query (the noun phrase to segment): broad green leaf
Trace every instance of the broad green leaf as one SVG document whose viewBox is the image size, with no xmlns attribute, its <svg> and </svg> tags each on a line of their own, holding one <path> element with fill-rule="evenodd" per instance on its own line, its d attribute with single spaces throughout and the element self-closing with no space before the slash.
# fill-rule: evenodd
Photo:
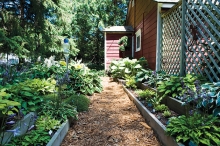
<svg viewBox="0 0 220 146">
<path fill-rule="evenodd" d="M 216 116 L 220 116 L 220 108 L 215 108 L 213 111 L 213 115 Z"/>
<path fill-rule="evenodd" d="M 21 106 L 25 109 L 27 109 L 27 102 L 22 102 Z"/>
<path fill-rule="evenodd" d="M 137 64 L 134 68 L 138 69 L 136 68 L 141 68 L 143 67 L 139 64 Z"/>
<path fill-rule="evenodd" d="M 167 95 L 169 93 L 171 93 L 171 90 L 168 90 L 164 93 Z"/>
</svg>

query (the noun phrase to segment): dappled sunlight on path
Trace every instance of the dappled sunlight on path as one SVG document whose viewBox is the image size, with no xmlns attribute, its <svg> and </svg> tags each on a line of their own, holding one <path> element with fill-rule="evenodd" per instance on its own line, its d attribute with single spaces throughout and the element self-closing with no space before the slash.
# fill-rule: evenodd
<svg viewBox="0 0 220 146">
<path fill-rule="evenodd" d="M 79 114 L 79 118 L 75 125 L 72 126 L 69 131 L 62 144 L 62 146 L 160 146 L 160 145 L 151 129 L 144 121 L 144 120 L 133 103 L 132 103 L 127 95 L 124 91 L 121 85 L 115 82 L 112 82 L 110 78 L 106 77 L 102 77 L 103 91 L 100 93 L 96 93 L 92 96 L 88 97 L 91 99 L 91 104 L 88 112 L 84 112 Z"/>
</svg>

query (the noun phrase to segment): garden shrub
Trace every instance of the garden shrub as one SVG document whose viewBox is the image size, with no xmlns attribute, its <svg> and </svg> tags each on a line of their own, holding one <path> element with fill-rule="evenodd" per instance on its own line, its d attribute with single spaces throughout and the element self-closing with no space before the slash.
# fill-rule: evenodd
<svg viewBox="0 0 220 146">
<path fill-rule="evenodd" d="M 88 111 L 88 108 L 90 103 L 90 99 L 84 95 L 80 94 L 82 95 L 75 95 L 75 94 L 69 97 L 70 98 L 65 99 L 65 102 L 71 105 L 73 105 L 77 107 L 77 111 L 79 112 Z"/>
</svg>

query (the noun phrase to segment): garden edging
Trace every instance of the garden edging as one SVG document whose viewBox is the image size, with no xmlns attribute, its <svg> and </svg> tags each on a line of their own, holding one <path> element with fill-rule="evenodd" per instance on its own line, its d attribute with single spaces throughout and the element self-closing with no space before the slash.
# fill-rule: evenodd
<svg viewBox="0 0 220 146">
<path fill-rule="evenodd" d="M 63 123 L 53 136 L 49 142 L 48 142 L 46 146 L 60 146 L 60 144 L 61 144 L 69 129 L 70 128 L 71 120 L 67 120 L 67 121 Z"/>
<path fill-rule="evenodd" d="M 134 96 L 123 84 L 123 88 L 128 95 L 131 101 L 133 101 L 140 112 L 145 119 L 147 123 L 151 126 L 158 136 L 158 137 L 164 145 L 169 146 L 184 146 L 183 144 L 179 143 L 176 142 L 173 137 L 168 136 L 165 131 L 166 129 L 166 128 L 152 113 L 135 97 Z"/>
<path fill-rule="evenodd" d="M 20 135 L 22 135 L 26 133 L 30 127 L 30 126 L 34 124 L 35 120 L 34 121 L 34 116 L 36 116 L 36 113 L 32 112 L 31 112 L 26 115 L 14 125 L 12 129 L 14 129 L 18 128 L 19 134 Z M 13 132 L 4 132 L 4 136 L 3 139 L 2 144 L 8 143 L 10 141 L 13 136 Z"/>
<path fill-rule="evenodd" d="M 181 115 L 185 115 L 187 111 L 187 109 L 186 105 L 183 105 L 184 102 L 181 102 L 180 100 L 173 98 L 169 96 L 166 96 L 162 101 L 162 103 L 166 105 L 170 109 Z M 139 88 L 141 88 L 143 90 L 148 89 L 156 91 L 155 89 L 150 87 L 147 85 L 143 83 L 142 82 L 139 86 Z"/>
</svg>

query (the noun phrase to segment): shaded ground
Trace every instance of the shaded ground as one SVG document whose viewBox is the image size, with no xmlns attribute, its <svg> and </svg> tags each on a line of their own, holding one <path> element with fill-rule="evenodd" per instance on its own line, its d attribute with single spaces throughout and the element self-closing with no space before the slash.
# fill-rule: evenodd
<svg viewBox="0 0 220 146">
<path fill-rule="evenodd" d="M 135 106 L 124 91 L 121 85 L 111 81 L 109 77 L 103 77 L 102 82 L 104 89 L 101 93 L 96 93 L 90 97 L 91 101 L 91 104 L 88 112 L 80 113 L 79 118 L 75 125 L 70 128 L 67 135 L 63 141 L 62 146 L 159 146 L 161 145 L 158 141 L 150 127 L 146 124 L 144 120 Z"/>
</svg>

